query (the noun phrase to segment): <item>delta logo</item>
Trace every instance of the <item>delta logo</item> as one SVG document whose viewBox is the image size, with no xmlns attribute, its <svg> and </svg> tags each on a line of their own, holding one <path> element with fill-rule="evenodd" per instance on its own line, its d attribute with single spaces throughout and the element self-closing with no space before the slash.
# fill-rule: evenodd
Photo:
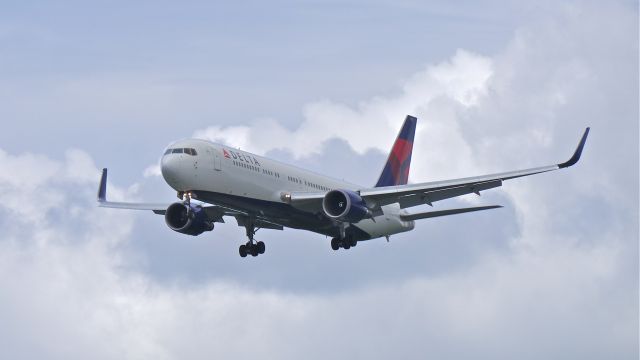
<svg viewBox="0 0 640 360">
<path fill-rule="evenodd" d="M 247 154 L 243 154 L 239 152 L 230 150 L 223 149 L 223 153 L 225 158 L 231 159 L 249 164 L 256 166 L 261 166 L 260 162 L 253 156 Z"/>
</svg>

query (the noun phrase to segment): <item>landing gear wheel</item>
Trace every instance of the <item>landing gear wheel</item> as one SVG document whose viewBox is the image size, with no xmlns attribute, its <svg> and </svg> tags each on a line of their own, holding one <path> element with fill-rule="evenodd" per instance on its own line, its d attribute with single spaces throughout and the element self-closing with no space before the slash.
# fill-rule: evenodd
<svg viewBox="0 0 640 360">
<path fill-rule="evenodd" d="M 265 245 L 262 241 L 257 242 L 254 240 L 254 236 L 257 230 L 255 226 L 255 218 L 248 218 L 245 224 L 246 234 L 248 241 L 246 244 L 241 246 L 239 252 L 240 252 L 240 256 L 245 257 L 248 255 L 255 257 L 261 254 L 265 254 Z"/>
<path fill-rule="evenodd" d="M 350 249 L 351 247 L 350 243 L 345 243 L 347 242 L 343 243 L 343 248 L 346 250 Z"/>
<path fill-rule="evenodd" d="M 331 243 L 331 248 L 335 251 L 339 250 L 340 246 L 340 242 L 339 239 L 335 238 L 332 238 Z"/>
</svg>

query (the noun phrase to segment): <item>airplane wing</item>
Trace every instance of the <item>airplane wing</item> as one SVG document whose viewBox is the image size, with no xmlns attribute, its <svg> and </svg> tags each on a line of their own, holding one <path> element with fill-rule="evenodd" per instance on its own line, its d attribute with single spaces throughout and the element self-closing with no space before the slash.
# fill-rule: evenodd
<svg viewBox="0 0 640 360">
<path fill-rule="evenodd" d="M 104 168 L 102 174 L 97 197 L 99 207 L 135 210 L 143 210 L 152 211 L 156 214 L 160 215 L 164 215 L 171 203 L 142 203 L 120 202 L 114 202 L 108 201 L 106 196 L 107 170 L 108 169 Z M 215 222 L 224 223 L 224 216 L 234 216 L 239 226 L 244 226 L 249 221 L 250 217 L 248 213 L 241 211 L 215 205 L 208 205 L 202 207 L 206 214 L 208 219 Z M 267 229 L 283 230 L 283 226 L 258 216 L 253 222 L 257 227 Z"/>
<path fill-rule="evenodd" d="M 382 187 L 362 189 L 357 191 L 374 215 L 380 214 L 380 207 L 398 202 L 401 208 L 406 208 L 426 204 L 430 205 L 434 202 L 473 193 L 478 194 L 482 191 L 501 186 L 503 181 L 542 173 L 569 167 L 575 165 L 580 159 L 590 128 L 586 129 L 573 155 L 568 161 L 558 164 L 508 172 L 458 179 L 406 185 Z M 301 193 L 286 194 L 283 198 L 295 207 L 307 210 L 315 209 L 319 212 L 322 211 L 322 203 L 325 193 Z"/>
<path fill-rule="evenodd" d="M 97 198 L 99 207 L 112 208 L 124 209 L 139 210 L 148 210 L 152 211 L 157 214 L 164 214 L 166 210 L 171 204 L 169 203 L 164 204 L 156 203 L 140 203 L 118 202 L 114 202 L 108 201 L 106 197 L 107 195 L 106 189 L 107 179 L 107 173 L 108 171 L 105 167 L 102 172 Z"/>
<path fill-rule="evenodd" d="M 135 210 L 143 210 L 152 211 L 156 214 L 160 215 L 164 215 L 171 203 L 142 203 L 120 202 L 112 202 L 107 200 L 106 186 L 107 180 L 107 169 L 103 168 L 102 174 L 97 197 L 99 207 Z M 216 222 L 224 222 L 223 216 L 242 216 L 242 213 L 237 212 L 217 206 L 213 205 L 209 206 L 202 206 L 209 219 Z"/>
</svg>

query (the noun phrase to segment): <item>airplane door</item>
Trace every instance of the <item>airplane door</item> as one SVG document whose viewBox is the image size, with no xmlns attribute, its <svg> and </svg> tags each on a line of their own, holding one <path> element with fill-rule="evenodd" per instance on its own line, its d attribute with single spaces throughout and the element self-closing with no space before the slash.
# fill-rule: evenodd
<svg viewBox="0 0 640 360">
<path fill-rule="evenodd" d="M 215 153 L 214 158 L 214 169 L 217 171 L 221 171 L 221 159 L 219 155 L 220 154 Z"/>
</svg>

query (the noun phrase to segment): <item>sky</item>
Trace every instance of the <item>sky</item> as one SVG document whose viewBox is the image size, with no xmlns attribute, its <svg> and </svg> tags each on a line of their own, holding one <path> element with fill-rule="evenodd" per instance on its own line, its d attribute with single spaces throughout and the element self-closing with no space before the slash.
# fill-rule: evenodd
<svg viewBox="0 0 640 360">
<path fill-rule="evenodd" d="M 639 315 L 638 234 L 639 171 L 638 3 L 624 0 L 602 1 L 277 1 L 268 2 L 150 1 L 25 1 L 3 4 L 0 23 L 0 357 L 15 359 L 208 359 L 215 358 L 342 359 L 352 358 L 459 359 L 638 359 Z M 557 163 L 570 157 L 585 127 L 593 128 L 579 165 L 565 170 L 507 182 L 499 189 L 436 204 L 437 209 L 460 206 L 501 204 L 503 209 L 420 221 L 412 232 L 364 243 L 348 251 L 333 252 L 326 237 L 298 230 L 260 231 L 256 237 L 268 246 L 265 256 L 242 259 L 236 254 L 245 232 L 231 220 L 196 238 L 168 230 L 162 217 L 149 213 L 96 208 L 95 197 L 101 168 L 110 169 L 109 197 L 123 201 L 172 202 L 176 195 L 158 174 L 158 160 L 166 146 L 177 139 L 195 137 L 210 139 L 366 186 L 373 186 L 400 125 L 407 113 L 419 117 L 410 177 L 411 183 L 477 175 Z"/>
</svg>

